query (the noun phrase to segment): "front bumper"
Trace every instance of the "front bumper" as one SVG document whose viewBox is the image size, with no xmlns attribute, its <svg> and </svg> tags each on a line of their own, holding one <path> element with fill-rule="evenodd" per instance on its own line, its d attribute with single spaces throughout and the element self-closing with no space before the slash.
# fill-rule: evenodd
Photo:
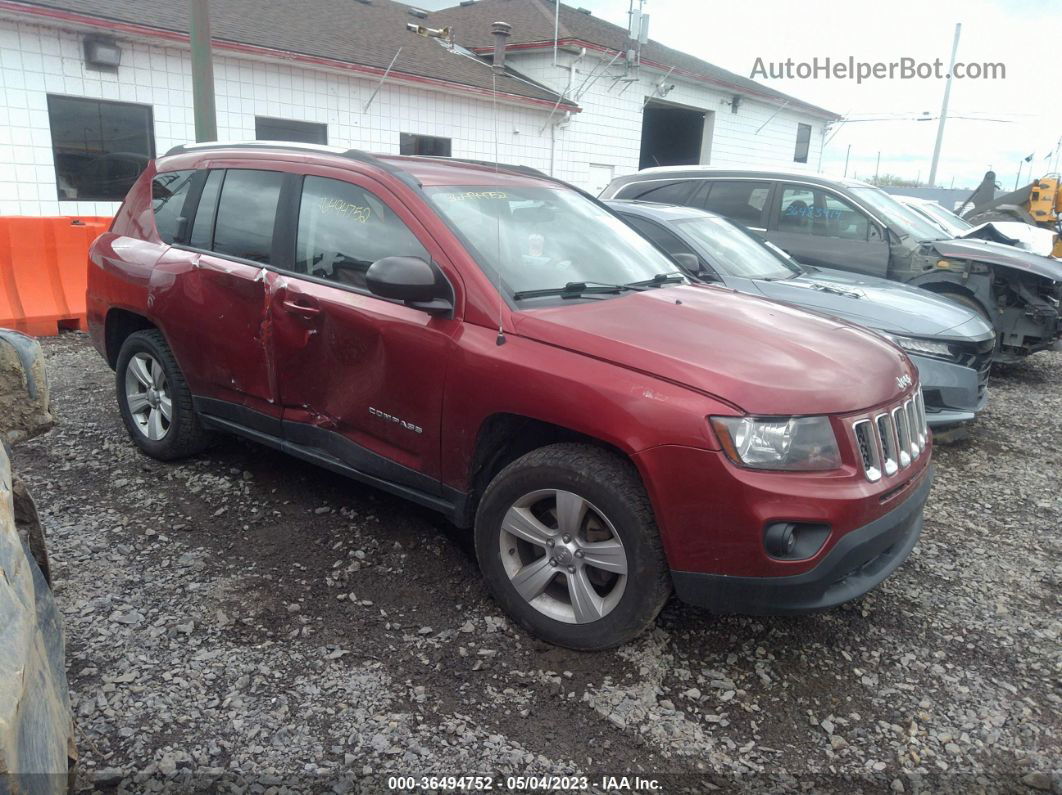
<svg viewBox="0 0 1062 795">
<path fill-rule="evenodd" d="M 808 613 L 828 609 L 862 596 L 878 585 L 905 561 L 919 538 L 923 521 L 923 508 L 932 482 L 932 470 L 928 469 L 911 494 L 900 505 L 864 526 L 845 534 L 811 570 L 796 575 L 767 577 L 733 576 L 671 570 L 676 595 L 684 601 L 719 613 L 737 613 L 751 615 L 774 615 Z"/>
<path fill-rule="evenodd" d="M 926 410 L 927 423 L 933 429 L 970 421 L 987 405 L 988 393 L 987 384 L 990 364 L 981 371 L 966 366 L 928 357 L 908 354 L 910 359 L 917 367 Z"/>
</svg>

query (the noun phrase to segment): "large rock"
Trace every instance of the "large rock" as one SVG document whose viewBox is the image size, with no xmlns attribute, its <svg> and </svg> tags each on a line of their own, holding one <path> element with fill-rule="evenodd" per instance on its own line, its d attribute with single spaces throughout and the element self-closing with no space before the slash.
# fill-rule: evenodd
<svg viewBox="0 0 1062 795">
<path fill-rule="evenodd" d="M 43 532 L 33 500 L 23 484 L 12 477 L 7 444 L 37 434 L 51 426 L 47 381 L 40 347 L 35 340 L 18 333 L 0 329 L 0 463 L 0 792 L 66 793 L 69 779 L 68 773 L 77 757 L 65 668 L 64 644 L 59 616 L 48 582 L 49 567 Z"/>
<path fill-rule="evenodd" d="M 33 338 L 12 330 L 0 329 L 0 437 L 13 443 L 45 431 L 53 425 L 53 419 L 49 410 L 49 390 L 43 355 L 39 343 Z"/>
</svg>

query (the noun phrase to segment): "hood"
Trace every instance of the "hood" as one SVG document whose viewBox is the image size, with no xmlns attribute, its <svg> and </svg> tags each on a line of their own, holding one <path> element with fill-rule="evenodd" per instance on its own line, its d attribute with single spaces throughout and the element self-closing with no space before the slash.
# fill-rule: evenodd
<svg viewBox="0 0 1062 795">
<path fill-rule="evenodd" d="M 945 258 L 967 259 L 990 264 L 1008 267 L 1038 275 L 1056 282 L 1062 282 L 1062 261 L 1042 256 L 1010 246 L 1003 245 L 982 240 L 956 239 L 931 241 L 925 244 Z"/>
<path fill-rule="evenodd" d="M 1001 243 L 1005 245 L 1016 246 L 1042 256 L 1051 256 L 1054 245 L 1055 235 L 1051 230 L 1034 226 L 1018 221 L 990 221 L 974 227 L 959 236 L 965 239 L 983 239 Z"/>
<path fill-rule="evenodd" d="M 773 281 L 755 281 L 756 286 L 766 297 L 835 316 L 871 328 L 914 336 L 982 339 L 993 335 L 991 328 L 971 310 L 958 304 L 935 296 L 928 292 L 883 279 L 817 267 L 812 271 L 792 279 Z"/>
<path fill-rule="evenodd" d="M 517 333 L 533 340 L 571 350 L 712 394 L 752 414 L 773 415 L 848 413 L 871 407 L 899 397 L 897 379 L 905 374 L 918 379 L 913 365 L 897 347 L 870 331 L 778 303 L 717 287 L 687 285 L 647 290 L 614 298 L 517 313 L 514 318 Z"/>
</svg>

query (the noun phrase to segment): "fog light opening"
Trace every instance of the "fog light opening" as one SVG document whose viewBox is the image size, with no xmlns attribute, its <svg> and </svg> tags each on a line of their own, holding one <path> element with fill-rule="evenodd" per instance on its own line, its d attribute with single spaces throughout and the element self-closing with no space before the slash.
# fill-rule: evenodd
<svg viewBox="0 0 1062 795">
<path fill-rule="evenodd" d="M 812 557 L 821 549 L 830 533 L 828 525 L 787 522 L 779 522 L 767 526 L 764 535 L 764 547 L 770 557 L 782 560 L 800 560 Z"/>
</svg>

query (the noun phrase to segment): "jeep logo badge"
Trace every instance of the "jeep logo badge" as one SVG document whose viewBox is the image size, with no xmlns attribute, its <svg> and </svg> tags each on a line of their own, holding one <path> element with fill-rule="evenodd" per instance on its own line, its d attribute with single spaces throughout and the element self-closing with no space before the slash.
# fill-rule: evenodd
<svg viewBox="0 0 1062 795">
<path fill-rule="evenodd" d="M 896 377 L 896 382 L 898 389 L 902 391 L 902 390 L 911 385 L 912 385 L 913 381 L 909 374 L 904 374 L 901 376 Z"/>
</svg>

